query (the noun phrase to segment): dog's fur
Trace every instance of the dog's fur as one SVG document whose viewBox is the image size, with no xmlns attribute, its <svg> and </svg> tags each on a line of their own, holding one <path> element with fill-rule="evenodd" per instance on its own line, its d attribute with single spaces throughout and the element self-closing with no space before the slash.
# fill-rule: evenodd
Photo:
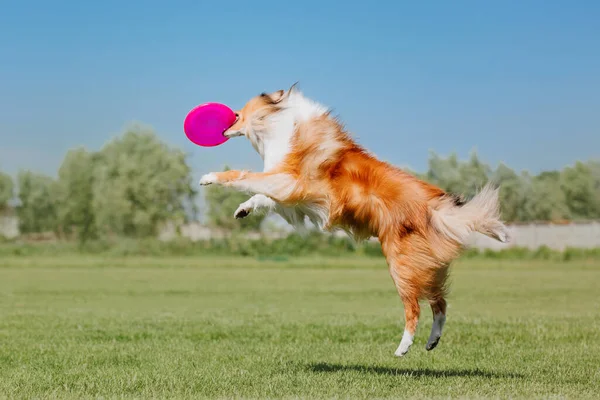
<svg viewBox="0 0 600 400">
<path fill-rule="evenodd" d="M 323 230 L 343 229 L 358 240 L 373 237 L 379 238 L 393 280 L 405 307 L 405 330 L 395 355 L 405 355 L 412 344 L 420 312 L 419 299 L 427 299 L 433 312 L 434 322 L 426 349 L 431 350 L 438 344 L 446 317 L 446 281 L 449 265 L 459 254 L 471 232 L 479 232 L 503 242 L 507 240 L 507 229 L 500 220 L 497 190 L 487 185 L 471 200 L 467 202 L 378 159 L 356 144 L 338 120 L 332 117 L 327 109 L 303 96 L 294 85 L 289 90 L 260 95 L 250 100 L 237 114 L 237 122 L 223 134 L 229 137 L 246 136 L 264 160 L 264 172 L 227 171 L 207 174 L 200 181 L 201 185 L 220 184 L 255 194 L 235 211 L 235 218 L 241 218 L 260 209 L 273 209 L 294 226 L 304 227 L 306 217 Z"/>
</svg>

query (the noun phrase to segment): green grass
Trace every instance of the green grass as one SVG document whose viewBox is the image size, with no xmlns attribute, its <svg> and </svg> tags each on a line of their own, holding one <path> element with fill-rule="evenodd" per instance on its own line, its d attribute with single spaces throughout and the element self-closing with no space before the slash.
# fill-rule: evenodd
<svg viewBox="0 0 600 400">
<path fill-rule="evenodd" d="M 245 259 L 165 258 L 110 258 L 63 256 L 55 258 L 29 257 L 0 258 L 0 397 L 35 398 L 216 398 L 404 398 L 408 397 L 597 398 L 600 392 L 600 263 L 585 262 L 503 261 L 462 261 L 454 266 L 448 320 L 440 345 L 432 353 L 424 350 L 431 323 L 431 313 L 425 306 L 414 346 L 403 360 L 392 356 L 402 335 L 402 307 L 382 260 L 361 258 L 324 260 L 294 259 L 284 262 Z"/>
</svg>

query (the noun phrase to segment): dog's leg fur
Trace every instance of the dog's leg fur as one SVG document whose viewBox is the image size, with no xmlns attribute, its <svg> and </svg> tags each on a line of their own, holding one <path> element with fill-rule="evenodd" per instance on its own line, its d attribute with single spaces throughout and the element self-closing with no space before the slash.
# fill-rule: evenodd
<svg viewBox="0 0 600 400">
<path fill-rule="evenodd" d="M 412 345 L 416 331 L 420 314 L 419 296 L 418 289 L 411 281 L 411 266 L 407 263 L 409 260 L 402 255 L 393 253 L 387 256 L 390 273 L 400 297 L 403 303 L 405 311 L 405 327 L 401 342 L 394 354 L 398 357 L 404 356 Z"/>
<path fill-rule="evenodd" d="M 245 171 L 233 170 L 228 171 L 220 172 L 212 172 L 201 177 L 200 181 L 200 185 L 204 186 L 212 184 L 223 184 L 232 180 L 238 180 L 249 173 Z"/>
<path fill-rule="evenodd" d="M 389 266 L 390 273 L 404 306 L 405 314 L 405 327 L 401 342 L 394 354 L 399 357 L 406 354 L 413 343 L 420 313 L 419 300 L 425 298 L 429 300 L 434 316 L 434 322 L 426 349 L 431 350 L 438 344 L 445 321 L 446 307 L 445 295 L 446 291 L 446 279 L 448 274 L 449 264 L 442 261 L 429 251 L 431 240 L 418 233 L 403 234 L 392 231 L 381 237 L 382 248 Z"/>
<path fill-rule="evenodd" d="M 280 203 L 284 203 L 289 200 L 296 188 L 297 180 L 290 174 L 274 172 L 253 173 L 242 171 L 231 170 L 223 172 L 211 173 L 203 176 L 200 181 L 200 185 L 220 184 L 224 186 L 232 187 L 238 190 L 254 194 L 261 194 L 270 198 L 276 202 Z"/>
<path fill-rule="evenodd" d="M 427 289 L 427 296 L 433 315 L 433 322 L 430 335 L 427 343 L 425 347 L 427 351 L 433 350 L 437 345 L 442 335 L 442 331 L 446 320 L 446 310 L 447 306 L 445 298 L 446 294 L 446 281 L 448 276 L 449 264 L 443 264 L 436 269 L 432 279 L 430 288 Z"/>
<path fill-rule="evenodd" d="M 252 212 L 260 211 L 265 210 L 273 210 L 276 206 L 276 202 L 270 198 L 264 195 L 260 194 L 256 194 L 246 201 L 240 204 L 233 216 L 238 219 L 244 218 Z"/>
<path fill-rule="evenodd" d="M 417 298 L 412 296 L 406 296 L 401 296 L 405 310 L 405 329 L 400 343 L 394 354 L 398 357 L 404 356 L 409 350 L 413 343 L 413 342 L 417 327 L 420 313 L 420 306 Z"/>
<path fill-rule="evenodd" d="M 427 351 L 433 350 L 437 345 L 442 335 L 442 331 L 446 320 L 446 301 L 442 298 L 438 300 L 430 300 L 430 305 L 432 310 L 433 316 L 433 323 L 431 331 L 426 347 Z"/>
</svg>

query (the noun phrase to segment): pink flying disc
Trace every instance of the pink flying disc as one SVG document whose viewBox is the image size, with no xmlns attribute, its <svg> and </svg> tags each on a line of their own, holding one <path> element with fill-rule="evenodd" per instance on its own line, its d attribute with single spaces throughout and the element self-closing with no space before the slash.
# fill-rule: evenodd
<svg viewBox="0 0 600 400">
<path fill-rule="evenodd" d="M 229 139 L 222 134 L 236 122 L 236 114 L 228 106 L 218 103 L 207 103 L 198 106 L 191 110 L 186 117 L 184 123 L 184 131 L 189 140 L 200 146 L 207 147 L 217 146 L 225 142 Z"/>
</svg>

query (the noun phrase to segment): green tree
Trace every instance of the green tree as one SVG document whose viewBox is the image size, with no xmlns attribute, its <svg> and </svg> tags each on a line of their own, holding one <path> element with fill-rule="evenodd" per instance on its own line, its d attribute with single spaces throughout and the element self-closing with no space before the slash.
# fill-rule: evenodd
<svg viewBox="0 0 600 400">
<path fill-rule="evenodd" d="M 568 167 L 563 170 L 561 176 L 561 186 L 566 198 L 566 201 L 573 217 L 580 219 L 588 219 L 600 217 L 600 181 L 598 178 L 598 170 L 595 163 L 588 163 L 578 162 L 572 167 Z"/>
<path fill-rule="evenodd" d="M 600 219 L 600 204 L 597 203 L 600 202 L 600 161 L 588 161 L 587 165 L 590 171 L 592 181 L 594 196 L 597 201 L 596 204 L 596 208 L 595 213 L 592 213 L 591 218 Z"/>
<path fill-rule="evenodd" d="M 69 151 L 66 155 L 59 169 L 56 190 L 58 224 L 62 233 L 69 235 L 75 235 L 81 241 L 85 241 L 96 236 L 96 229 L 93 202 L 95 155 L 82 148 Z"/>
<path fill-rule="evenodd" d="M 12 178 L 7 174 L 0 172 L 0 211 L 3 211 L 7 209 L 9 204 L 10 200 L 12 200 L 14 195 L 14 186 Z"/>
<path fill-rule="evenodd" d="M 249 195 L 236 190 L 218 185 L 212 185 L 205 188 L 205 197 L 207 208 L 207 215 L 209 225 L 231 231 L 239 230 L 243 230 L 247 231 L 251 230 L 258 231 L 266 215 L 263 213 L 253 213 L 242 219 L 236 219 L 232 216 L 240 204 L 248 200 Z M 230 170 L 226 166 L 225 171 Z"/>
<path fill-rule="evenodd" d="M 543 221 L 558 221 L 572 218 L 567 202 L 566 196 L 561 187 L 560 173 L 557 171 L 544 172 L 535 177 L 532 181 L 531 188 L 527 205 L 528 220 Z"/>
<path fill-rule="evenodd" d="M 425 178 L 430 182 L 437 185 L 449 193 L 461 194 L 467 197 L 472 197 L 483 187 L 488 180 L 491 174 L 491 170 L 489 166 L 481 162 L 475 151 L 471 155 L 469 160 L 462 163 L 454 153 L 447 158 L 443 158 L 433 152 L 431 152 L 428 164 L 428 171 Z"/>
<path fill-rule="evenodd" d="M 140 237 L 155 235 L 161 224 L 169 221 L 184 220 L 186 216 L 186 207 L 193 203 L 195 192 L 192 187 L 191 170 L 187 163 L 185 154 L 179 150 L 168 147 L 165 143 L 161 142 L 151 129 L 137 126 L 133 126 L 120 137 L 111 141 L 99 152 L 94 170 L 93 198 L 92 203 L 97 228 L 104 234 L 111 234 Z"/>
<path fill-rule="evenodd" d="M 509 222 L 530 220 L 526 206 L 531 189 L 529 177 L 525 175 L 520 176 L 502 162 L 497 168 L 492 177 L 493 182 L 499 186 L 499 197 L 502 219 Z"/>
<path fill-rule="evenodd" d="M 468 197 L 474 197 L 481 188 L 487 183 L 492 172 L 491 168 L 486 164 L 481 161 L 475 152 L 472 152 L 468 161 L 466 162 L 460 163 L 459 170 L 461 186 L 460 193 Z"/>
<path fill-rule="evenodd" d="M 428 163 L 428 170 L 426 174 L 426 180 L 438 186 L 447 192 L 460 194 L 464 185 L 461 181 L 461 175 L 459 161 L 457 155 L 453 153 L 449 157 L 444 159 L 434 152 L 430 152 Z"/>
<path fill-rule="evenodd" d="M 19 192 L 18 198 L 20 203 L 17 209 L 21 233 L 38 233 L 52 231 L 56 231 L 57 227 L 57 219 L 55 191 L 55 182 L 52 178 L 48 176 L 27 171 L 22 171 L 18 173 L 17 181 Z"/>
</svg>

